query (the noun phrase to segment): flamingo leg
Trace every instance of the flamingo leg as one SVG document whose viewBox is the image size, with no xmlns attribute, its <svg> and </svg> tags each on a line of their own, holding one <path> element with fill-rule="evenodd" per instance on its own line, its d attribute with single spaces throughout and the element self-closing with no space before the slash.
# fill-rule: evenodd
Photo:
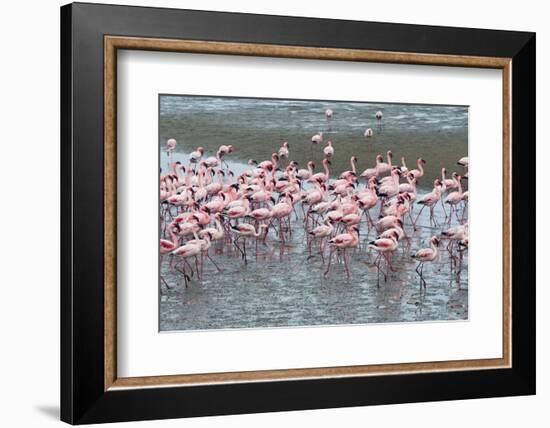
<svg viewBox="0 0 550 428">
<path fill-rule="evenodd" d="M 334 250 L 331 248 L 329 252 L 329 258 L 327 268 L 324 274 L 325 277 L 329 275 L 330 274 L 332 258 L 333 256 Z"/>
<path fill-rule="evenodd" d="M 219 267 L 217 263 L 214 260 L 209 254 L 207 250 L 206 255 L 206 257 L 213 263 L 219 273 L 223 272 L 223 269 Z"/>
<path fill-rule="evenodd" d="M 415 232 L 417 229 L 416 225 L 421 214 L 426 205 L 423 205 L 418 214 L 415 221 L 413 223 L 413 228 Z"/>
<path fill-rule="evenodd" d="M 348 280 L 350 277 L 349 264 L 348 259 L 348 255 L 346 247 L 345 249 L 344 247 L 343 254 L 344 265 L 346 272 Z"/>
</svg>

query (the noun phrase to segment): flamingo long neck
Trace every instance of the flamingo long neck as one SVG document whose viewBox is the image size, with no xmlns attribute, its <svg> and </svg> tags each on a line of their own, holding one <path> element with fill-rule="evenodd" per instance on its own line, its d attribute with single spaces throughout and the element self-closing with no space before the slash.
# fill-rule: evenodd
<svg viewBox="0 0 550 428">
<path fill-rule="evenodd" d="M 423 164 L 420 159 L 419 161 L 418 159 L 417 164 L 418 170 L 420 171 L 420 175 L 422 176 L 424 175 L 424 171 Z"/>
<path fill-rule="evenodd" d="M 257 231 L 254 231 L 253 236 L 257 238 L 258 237 L 261 235 L 262 228 L 263 229 L 267 227 L 267 225 L 263 224 L 261 225 L 260 225 Z"/>
<path fill-rule="evenodd" d="M 463 192 L 461 181 L 462 180 L 458 180 L 458 190 L 459 194 L 462 194 Z"/>
<path fill-rule="evenodd" d="M 355 164 L 356 162 L 354 157 L 352 157 L 350 161 L 351 167 L 353 173 L 356 173 L 356 166 Z"/>
<path fill-rule="evenodd" d="M 216 228 L 219 234 L 223 232 L 223 227 L 219 219 L 216 217 L 214 221 L 215 221 Z"/>
<path fill-rule="evenodd" d="M 327 182 L 330 175 L 330 172 L 328 166 L 328 162 L 325 162 L 323 163 L 325 172 L 327 178 Z"/>
<path fill-rule="evenodd" d="M 387 153 L 387 162 L 390 168 L 392 167 L 392 157 L 391 153 Z"/>
<path fill-rule="evenodd" d="M 313 175 L 313 168 L 311 163 L 309 161 L 307 167 L 310 175 Z"/>
</svg>

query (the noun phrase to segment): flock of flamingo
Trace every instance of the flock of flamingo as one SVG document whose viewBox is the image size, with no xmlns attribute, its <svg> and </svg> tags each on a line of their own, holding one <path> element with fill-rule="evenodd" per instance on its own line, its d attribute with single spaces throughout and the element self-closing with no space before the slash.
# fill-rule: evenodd
<svg viewBox="0 0 550 428">
<path fill-rule="evenodd" d="M 248 160 L 249 168 L 237 176 L 230 170 L 225 158 L 235 151 L 233 145 L 221 145 L 214 156 L 206 156 L 203 148 L 199 147 L 189 155 L 187 164 L 171 160 L 177 144 L 176 139 L 169 139 L 166 143 L 169 172 L 160 175 L 160 257 L 170 256 L 167 268 L 181 274 L 186 287 L 193 278 L 202 280 L 204 263 L 212 263 L 219 273 L 223 271 L 214 258 L 233 246 L 244 264 L 248 264 L 250 249 L 246 243 L 252 241 L 256 259 L 260 250 L 270 241 L 277 242 L 283 248 L 297 228 L 303 228 L 305 244 L 310 257 L 320 257 L 324 277 L 331 276 L 334 263 L 342 264 L 341 278 L 350 278 L 350 253 L 365 250 L 365 257 L 374 257 L 379 287 L 381 277 L 386 281 L 394 270 L 392 258 L 399 249 L 409 252 L 418 226 L 418 220 L 424 209 L 428 207 L 430 227 L 440 232 L 430 237 L 429 246 L 409 254 L 417 263 L 416 269 L 421 290 L 426 288 L 423 266 L 440 258 L 442 240 L 449 255 L 451 273 L 459 277 L 462 267 L 463 255 L 469 244 L 469 235 L 467 213 L 469 192 L 462 189 L 462 181 L 468 177 L 468 157 L 457 160 L 461 173 L 454 172 L 448 177 L 446 168 L 442 168 L 441 176 L 428 178 L 424 173 L 425 159 L 418 157 L 415 169 L 409 169 L 403 156 L 399 164 L 394 164 L 392 151 L 376 156 L 373 166 L 360 172 L 356 168 L 357 156 L 350 157 L 350 169 L 335 176 L 331 176 L 331 160 L 337 147 L 320 132 L 311 137 L 312 148 L 323 144 L 322 171 L 315 172 L 315 163 L 309 160 L 303 169 L 291 157 L 290 144 L 285 141 L 269 160 Z M 422 180 L 433 180 L 433 190 L 423 195 L 417 194 L 417 185 Z M 380 110 L 375 116 L 380 130 L 383 115 Z M 373 136 L 374 131 L 369 127 L 364 133 L 365 140 Z M 324 112 L 328 122 L 334 113 L 329 109 Z M 439 210 L 445 220 L 438 222 L 435 210 Z M 168 289 L 175 286 L 168 283 L 161 274 L 161 280 Z"/>
</svg>

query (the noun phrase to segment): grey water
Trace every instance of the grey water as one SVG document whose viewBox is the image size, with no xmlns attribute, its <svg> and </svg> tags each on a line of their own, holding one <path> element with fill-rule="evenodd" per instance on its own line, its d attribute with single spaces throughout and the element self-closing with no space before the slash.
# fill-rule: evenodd
<svg viewBox="0 0 550 428">
<path fill-rule="evenodd" d="M 211 262 L 205 260 L 202 280 L 193 280 L 186 289 L 182 274 L 170 268 L 170 257 L 164 257 L 161 264 L 161 275 L 171 288 L 160 282 L 160 331 L 309 326 L 424 321 L 468 320 L 468 255 L 464 254 L 460 276 L 452 271 L 445 240 L 440 247 L 440 256 L 435 262 L 426 264 L 423 272 L 428 287 L 421 289 L 415 263 L 410 254 L 429 245 L 430 238 L 448 227 L 442 206 L 435 208 L 439 227 L 430 227 L 428 209 L 424 210 L 418 221 L 418 230 L 414 231 L 406 218 L 408 239 L 401 242 L 393 260 L 394 270 L 386 280 L 378 276 L 374 261 L 376 254 L 366 246 L 376 235 L 363 224 L 360 231 L 361 245 L 351 253 L 351 278 L 347 280 L 342 262 L 334 263 L 331 274 L 326 278 L 317 243 L 308 249 L 300 207 L 292 217 L 292 237 L 283 245 L 271 231 L 265 246 L 259 243 L 257 256 L 253 238 L 247 241 L 247 264 L 242 260 L 241 253 L 232 245 L 212 247 L 210 253 L 223 272 L 219 273 Z M 435 178 L 440 176 L 442 167 L 462 173 L 462 168 L 456 165 L 456 160 L 468 155 L 468 108 L 461 106 L 444 106 L 285 100 L 182 96 L 160 96 L 159 135 L 160 166 L 163 171 L 169 170 L 169 163 L 178 160 L 187 166 L 189 153 L 199 146 L 205 147 L 205 156 L 214 155 L 219 144 L 232 144 L 236 151 L 226 157 L 230 169 L 237 174 L 250 167 L 246 163 L 249 159 L 266 160 L 285 140 L 290 142 L 290 158 L 296 160 L 304 167 L 308 160 L 314 160 L 319 171 L 323 155 L 321 146 L 311 146 L 311 135 L 320 131 L 334 143 L 335 153 L 330 165 L 332 178 L 350 168 L 349 159 L 353 154 L 359 158 L 358 171 L 373 166 L 376 154 L 392 150 L 396 164 L 403 155 L 410 169 L 415 168 L 415 159 L 421 157 L 426 160 L 425 173 L 419 184 L 418 199 L 431 190 Z M 169 161 L 164 150 L 167 138 L 176 138 L 179 145 Z M 362 134 L 368 126 L 374 130 L 373 138 L 365 139 Z M 380 109 L 384 114 L 380 129 L 374 115 Z M 328 121 L 323 114 L 328 107 L 334 111 L 333 119 Z M 420 205 L 415 205 L 414 216 L 420 211 Z M 450 226 L 458 224 L 454 216 Z"/>
</svg>

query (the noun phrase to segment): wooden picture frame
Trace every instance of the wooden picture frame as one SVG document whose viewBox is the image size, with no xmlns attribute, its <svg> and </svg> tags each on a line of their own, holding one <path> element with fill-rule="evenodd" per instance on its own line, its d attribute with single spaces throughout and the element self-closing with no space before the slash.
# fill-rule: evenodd
<svg viewBox="0 0 550 428">
<path fill-rule="evenodd" d="M 535 276 L 534 245 L 530 243 L 535 227 L 534 168 L 531 164 L 535 150 L 535 34 L 529 33 L 360 22 L 86 4 L 75 3 L 61 8 L 62 194 L 61 398 L 62 420 L 73 424 L 257 412 L 529 394 L 535 393 Z M 207 374 L 118 378 L 116 367 L 116 49 L 128 49 L 215 54 L 491 68 L 503 70 L 503 322 L 503 358 L 489 359 Z"/>
</svg>

